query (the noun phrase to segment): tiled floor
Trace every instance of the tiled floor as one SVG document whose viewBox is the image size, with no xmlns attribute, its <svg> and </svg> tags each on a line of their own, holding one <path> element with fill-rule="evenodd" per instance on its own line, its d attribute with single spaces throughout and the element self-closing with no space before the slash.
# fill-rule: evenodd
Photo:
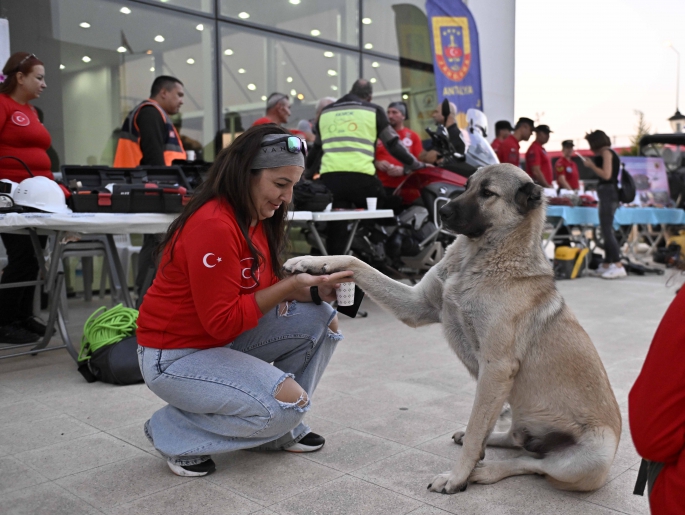
<svg viewBox="0 0 685 515">
<path fill-rule="evenodd" d="M 307 455 L 239 452 L 215 457 L 218 472 L 204 479 L 190 479 L 173 476 L 142 434 L 142 423 L 163 403 L 143 385 L 123 387 L 85 383 L 65 351 L 0 361 L 0 510 L 4 515 L 155 514 L 284 514 L 435 515 L 448 513 L 473 514 L 574 514 L 649 513 L 646 499 L 631 495 L 639 462 L 627 425 L 627 394 L 639 371 L 654 331 L 675 290 L 665 286 L 667 277 L 631 277 L 623 281 L 609 282 L 591 278 L 559 283 L 563 295 L 593 339 L 606 366 L 624 415 L 624 431 L 608 484 L 594 493 L 578 494 L 558 492 L 537 476 L 514 477 L 489 486 L 471 485 L 466 492 L 451 496 L 429 493 L 425 488 L 434 474 L 448 470 L 461 451 L 449 438 L 468 421 L 475 385 L 445 343 L 439 326 L 410 329 L 368 302 L 369 318 L 341 320 L 345 336 L 314 397 L 308 420 L 314 430 L 326 436 L 327 444 L 320 452 Z M 71 300 L 72 337 L 80 337 L 79 327 L 98 304 Z M 488 449 L 486 460 L 501 458 L 509 451 Z"/>
</svg>

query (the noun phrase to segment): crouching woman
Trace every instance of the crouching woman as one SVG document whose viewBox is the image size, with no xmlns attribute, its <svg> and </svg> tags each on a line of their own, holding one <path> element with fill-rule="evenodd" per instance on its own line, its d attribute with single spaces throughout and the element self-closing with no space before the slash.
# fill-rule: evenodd
<svg viewBox="0 0 685 515">
<path fill-rule="evenodd" d="M 341 337 L 334 309 L 320 300 L 334 300 L 336 284 L 352 275 L 348 271 L 321 277 L 303 274 L 282 278 L 282 255 L 286 246 L 287 207 L 305 166 L 306 144 L 273 124 L 250 128 L 219 155 L 205 182 L 169 229 L 161 245 L 163 251 L 157 276 L 145 297 L 138 318 L 139 363 L 147 386 L 168 405 L 153 414 L 144 426 L 145 434 L 166 460 L 172 472 L 182 476 L 204 476 L 216 470 L 211 455 L 242 449 L 305 452 L 321 449 L 325 440 L 311 431 L 302 421 L 317 385 Z"/>
</svg>

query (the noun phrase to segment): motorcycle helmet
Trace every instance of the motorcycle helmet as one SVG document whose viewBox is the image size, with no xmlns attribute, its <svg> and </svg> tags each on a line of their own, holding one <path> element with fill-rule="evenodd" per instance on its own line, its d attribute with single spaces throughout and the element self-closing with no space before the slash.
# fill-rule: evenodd
<svg viewBox="0 0 685 515">
<path fill-rule="evenodd" d="M 30 207 L 46 212 L 63 214 L 73 212 L 67 207 L 64 192 L 56 182 L 43 176 L 38 176 L 24 179 L 16 189 L 13 195 L 14 202 L 18 205 L 25 207 Z"/>
<path fill-rule="evenodd" d="M 487 131 L 488 123 L 486 115 L 480 110 L 472 108 L 468 109 L 466 114 L 467 122 L 468 129 L 470 133 L 473 133 L 475 129 L 479 129 L 483 136 L 487 138 Z"/>
</svg>

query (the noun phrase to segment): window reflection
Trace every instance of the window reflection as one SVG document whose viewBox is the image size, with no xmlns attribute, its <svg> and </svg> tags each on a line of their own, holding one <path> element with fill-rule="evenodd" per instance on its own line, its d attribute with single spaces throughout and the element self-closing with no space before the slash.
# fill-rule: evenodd
<svg viewBox="0 0 685 515">
<path fill-rule="evenodd" d="M 224 16 L 282 30 L 356 46 L 358 42 L 358 0 L 220 0 L 220 14 Z"/>
<path fill-rule="evenodd" d="M 156 5 L 180 7 L 209 13 L 214 13 L 214 0 L 139 0 L 141 1 Z"/>
<path fill-rule="evenodd" d="M 202 18 L 151 8 L 138 3 L 113 2 L 106 0 L 53 0 L 53 8 L 58 15 L 53 17 L 55 39 L 60 41 L 60 74 L 65 138 L 64 161 L 71 164 L 112 164 L 114 148 L 114 130 L 120 127 L 127 113 L 142 100 L 148 98 L 152 82 L 157 75 L 173 75 L 185 84 L 185 101 L 178 120 L 182 134 L 202 147 L 205 159 L 213 159 L 214 111 L 214 44 L 213 26 Z M 89 28 L 82 28 L 81 23 L 89 23 Z"/>
<path fill-rule="evenodd" d="M 314 117 L 317 100 L 328 96 L 339 97 L 346 93 L 357 78 L 359 68 L 357 54 L 329 47 L 315 45 L 258 31 L 242 30 L 226 25 L 221 28 L 221 46 L 220 50 L 222 77 L 222 108 L 226 132 L 234 133 L 247 128 L 257 119 L 264 116 L 267 97 L 274 92 L 289 94 L 292 105 L 287 127 L 296 129 L 299 121 Z M 231 141 L 229 137 L 223 139 L 223 144 Z"/>
<path fill-rule="evenodd" d="M 428 63 L 432 62 L 427 18 L 425 14 L 425 0 L 406 0 L 402 2 L 395 0 L 363 0 L 362 13 L 363 38 L 362 45 L 364 49 Z"/>
</svg>

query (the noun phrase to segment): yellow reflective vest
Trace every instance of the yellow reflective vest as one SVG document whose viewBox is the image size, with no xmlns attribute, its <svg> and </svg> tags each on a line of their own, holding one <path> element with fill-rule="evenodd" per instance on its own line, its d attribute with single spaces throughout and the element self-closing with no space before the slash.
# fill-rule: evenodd
<svg viewBox="0 0 685 515">
<path fill-rule="evenodd" d="M 323 111 L 318 122 L 323 152 L 320 173 L 339 172 L 355 172 L 374 175 L 376 171 L 374 166 L 375 144 L 377 137 L 376 111 L 375 107 L 360 105 L 346 105 L 338 106 L 334 106 Z"/>
</svg>

